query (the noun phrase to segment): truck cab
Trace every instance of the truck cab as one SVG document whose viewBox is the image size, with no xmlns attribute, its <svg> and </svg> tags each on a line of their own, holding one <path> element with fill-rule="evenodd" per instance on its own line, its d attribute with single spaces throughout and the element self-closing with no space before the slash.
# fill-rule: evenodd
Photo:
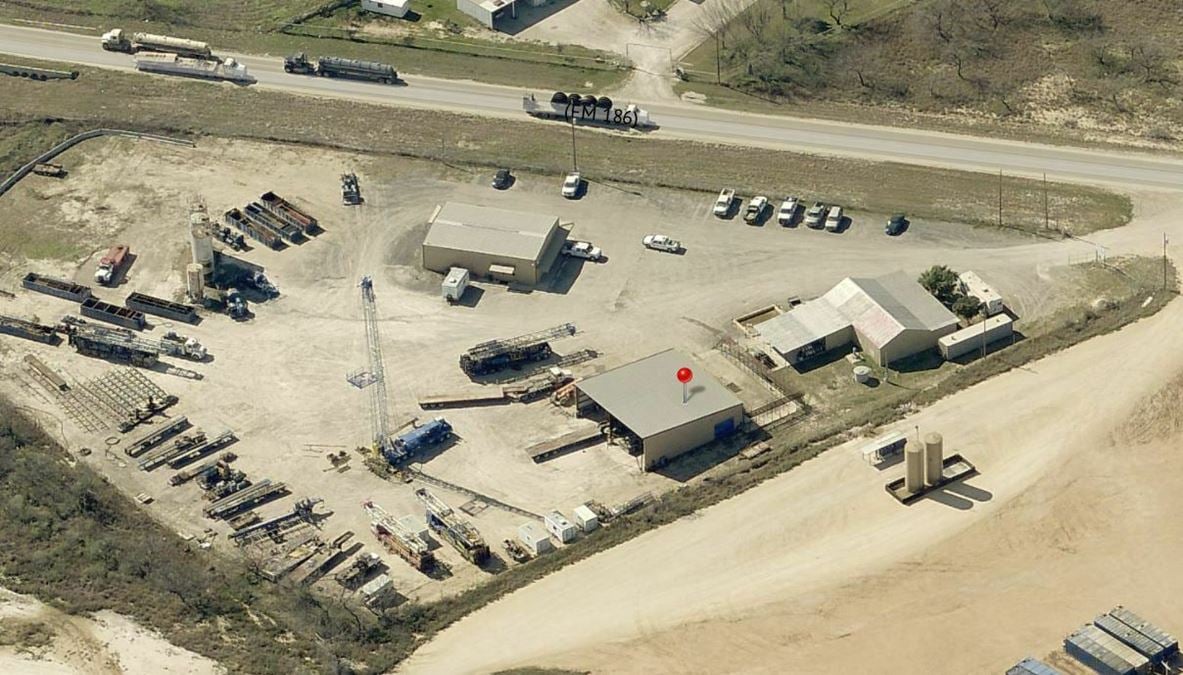
<svg viewBox="0 0 1183 675">
<path fill-rule="evenodd" d="M 126 36 L 123 30 L 116 28 L 104 33 L 101 38 L 101 45 L 103 49 L 108 51 L 131 52 L 131 42 Z"/>
<path fill-rule="evenodd" d="M 307 74 L 313 74 L 317 71 L 315 63 L 309 60 L 304 52 L 301 52 L 284 58 L 284 71 L 288 73 Z"/>
</svg>

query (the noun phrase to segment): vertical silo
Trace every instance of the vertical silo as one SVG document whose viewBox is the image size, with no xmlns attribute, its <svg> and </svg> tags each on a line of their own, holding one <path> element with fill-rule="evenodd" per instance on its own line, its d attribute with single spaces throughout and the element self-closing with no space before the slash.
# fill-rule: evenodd
<svg viewBox="0 0 1183 675">
<path fill-rule="evenodd" d="M 943 469 L 943 439 L 940 434 L 934 432 L 926 435 L 924 439 L 925 482 L 930 486 L 936 485 L 941 480 Z"/>
<path fill-rule="evenodd" d="M 907 492 L 915 494 L 922 491 L 924 487 L 924 450 L 920 444 L 909 441 L 905 448 L 905 488 Z"/>
</svg>

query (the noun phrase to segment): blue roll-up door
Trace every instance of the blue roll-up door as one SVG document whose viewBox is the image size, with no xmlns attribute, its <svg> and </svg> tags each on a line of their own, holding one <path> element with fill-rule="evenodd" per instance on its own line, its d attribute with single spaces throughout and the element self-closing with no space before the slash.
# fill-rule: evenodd
<svg viewBox="0 0 1183 675">
<path fill-rule="evenodd" d="M 716 424 L 714 428 L 714 434 L 716 439 L 725 437 L 735 432 L 735 426 L 734 419 L 728 418 Z"/>
</svg>

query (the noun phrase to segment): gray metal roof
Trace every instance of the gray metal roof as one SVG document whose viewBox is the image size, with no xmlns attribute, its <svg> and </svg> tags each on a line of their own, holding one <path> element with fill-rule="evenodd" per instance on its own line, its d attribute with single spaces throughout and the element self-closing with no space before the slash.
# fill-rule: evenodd
<svg viewBox="0 0 1183 675">
<path fill-rule="evenodd" d="M 1087 625 L 1064 640 L 1066 649 L 1075 648 L 1102 663 L 1116 673 L 1129 673 L 1144 667 L 1149 663 L 1148 659 L 1112 636 L 1093 625 Z"/>
<path fill-rule="evenodd" d="M 1162 647 L 1166 653 L 1173 653 L 1178 651 L 1178 640 L 1124 607 L 1117 606 L 1107 614 L 1129 626 Z"/>
<path fill-rule="evenodd" d="M 1137 651 L 1151 660 L 1158 660 L 1164 655 L 1165 648 L 1133 628 L 1106 613 L 1097 617 L 1094 621 L 1094 625 Z"/>
<path fill-rule="evenodd" d="M 958 319 L 916 281 L 903 272 L 896 272 L 879 278 L 846 278 L 821 297 L 758 325 L 757 331 L 779 352 L 786 353 L 838 332 L 842 327 L 851 326 L 871 344 L 863 347 L 881 348 L 905 330 L 938 331 L 957 324 Z"/>
<path fill-rule="evenodd" d="M 577 388 L 641 438 L 646 438 L 743 404 L 739 399 L 682 352 L 670 349 L 578 382 Z M 688 386 L 690 397 L 683 405 L 683 386 L 675 377 L 681 367 L 690 367 L 694 372 L 694 378 Z"/>
<path fill-rule="evenodd" d="M 448 201 L 436 211 L 423 246 L 476 252 L 508 259 L 539 262 L 550 238 L 558 226 L 558 216 L 515 211 Z"/>
<path fill-rule="evenodd" d="M 1062 675 L 1060 671 L 1036 659 L 1028 657 L 1006 671 L 1006 675 Z"/>
</svg>

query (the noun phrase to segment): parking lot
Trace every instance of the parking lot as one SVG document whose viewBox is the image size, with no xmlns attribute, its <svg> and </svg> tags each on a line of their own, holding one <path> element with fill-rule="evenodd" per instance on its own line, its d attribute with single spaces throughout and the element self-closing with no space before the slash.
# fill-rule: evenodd
<svg viewBox="0 0 1183 675">
<path fill-rule="evenodd" d="M 681 479 L 640 470 L 635 459 L 619 448 L 598 445 L 536 465 L 523 449 L 573 429 L 571 413 L 548 402 L 428 412 L 415 404 L 421 396 L 474 386 L 456 364 L 459 354 L 476 343 L 573 321 L 579 333 L 553 345 L 558 354 L 590 347 L 601 357 L 573 368 L 576 376 L 590 375 L 673 346 L 691 354 L 752 408 L 772 399 L 766 387 L 712 349 L 737 315 L 794 297 L 813 298 L 846 276 L 872 276 L 902 269 L 914 274 L 935 263 L 975 270 L 992 280 L 1018 314 L 1037 315 L 1057 305 L 1040 271 L 1081 245 L 950 223 L 914 222 L 902 237 L 884 236 L 885 214 L 848 212 L 849 225 L 840 233 L 776 225 L 775 211 L 784 195 L 771 195 L 773 214 L 762 227 L 711 216 L 715 195 L 591 183 L 581 200 L 560 197 L 561 177 L 520 173 L 509 191 L 491 190 L 492 171 L 238 141 L 201 141 L 195 149 L 115 139 L 95 141 L 62 155 L 72 174 L 64 181 L 33 176 L 8 195 L 11 228 L 30 228 L 49 219 L 97 244 L 96 256 L 82 260 L 22 260 L 18 251 L 5 258 L 0 285 L 16 297 L 0 297 L 0 313 L 54 322 L 77 308 L 69 302 L 20 290 L 20 278 L 30 270 L 92 283 L 94 261 L 112 243 L 128 243 L 136 257 L 122 287 L 96 293 L 116 303 L 131 290 L 177 299 L 189 259 L 186 216 L 190 200 L 200 195 L 214 217 L 271 189 L 317 216 L 325 232 L 302 245 L 275 252 L 260 245 L 240 257 L 263 266 L 282 296 L 252 307 L 254 320 L 239 324 L 222 315 L 209 315 L 198 327 L 159 325 L 152 334 L 173 328 L 202 341 L 214 361 L 192 366 L 205 377 L 198 381 L 150 373 L 152 380 L 182 400 L 176 410 L 212 434 L 229 428 L 239 436 L 237 466 L 253 477 L 285 481 L 295 497 L 322 496 L 327 538 L 350 529 L 368 550 L 379 551 L 359 502 L 369 497 L 395 515 L 423 513 L 411 486 L 382 480 L 367 470 L 352 449 L 370 444 L 366 394 L 346 382 L 346 374 L 364 367 L 368 357 L 357 281 L 373 276 L 394 423 L 443 414 L 457 431 L 457 444 L 423 458 L 424 472 L 536 513 L 595 500 L 608 505 L 676 487 Z M 607 255 L 601 264 L 563 258 L 549 281 L 531 292 L 478 282 L 461 304 L 449 306 L 440 297 L 440 276 L 419 267 L 419 247 L 434 206 L 448 200 L 560 215 L 574 239 L 591 241 Z M 71 349 L 5 339 L 0 345 L 5 392 L 41 414 L 52 430 L 58 417 L 69 448 L 95 447 L 88 460 L 129 493 L 156 497 L 148 509 L 183 534 L 222 527 L 202 518 L 196 486 L 167 487 L 168 471 L 141 472 L 114 447 L 112 455 L 101 451 L 109 434 L 84 435 L 27 382 L 20 360 L 31 352 L 75 381 L 99 376 L 112 365 L 76 355 Z M 399 593 L 425 600 L 453 593 L 486 577 L 445 544 L 437 552 L 452 568 L 452 577 L 433 581 L 384 551 Z M 496 552 L 524 518 L 489 506 L 470 518 Z M 342 207 L 337 176 L 347 170 L 359 174 L 365 206 Z M 658 233 L 681 240 L 685 251 L 673 254 L 645 249 L 641 237 Z M 353 458 L 344 468 L 332 468 L 325 453 L 346 449 Z M 469 497 L 433 487 L 436 494 L 457 508 Z M 263 507 L 265 517 L 290 510 L 291 498 Z"/>
</svg>

